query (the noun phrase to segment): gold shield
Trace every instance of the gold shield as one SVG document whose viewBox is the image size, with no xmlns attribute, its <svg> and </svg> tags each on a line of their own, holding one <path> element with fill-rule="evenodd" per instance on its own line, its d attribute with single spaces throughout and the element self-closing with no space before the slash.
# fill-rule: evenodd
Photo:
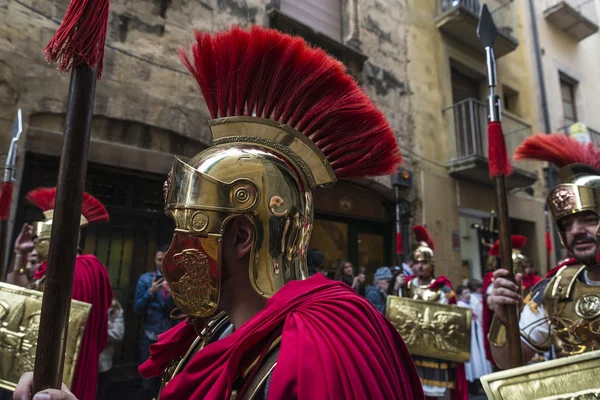
<svg viewBox="0 0 600 400">
<path fill-rule="evenodd" d="M 436 303 L 393 296 L 387 296 L 386 315 L 401 335 L 411 354 L 462 363 L 470 360 L 472 310 L 452 305 L 443 305 Z"/>
<path fill-rule="evenodd" d="M 43 293 L 0 282 L 0 387 L 13 391 L 21 375 L 26 372 L 33 371 L 34 367 Z M 72 300 L 70 314 L 63 374 L 63 381 L 69 388 L 71 386 L 78 354 L 85 327 L 91 307 L 88 303 Z"/>
<path fill-rule="evenodd" d="M 600 351 L 595 351 L 582 354 L 493 373 L 482 377 L 481 381 L 489 400 L 497 400 L 583 400 L 600 399 Z"/>
</svg>

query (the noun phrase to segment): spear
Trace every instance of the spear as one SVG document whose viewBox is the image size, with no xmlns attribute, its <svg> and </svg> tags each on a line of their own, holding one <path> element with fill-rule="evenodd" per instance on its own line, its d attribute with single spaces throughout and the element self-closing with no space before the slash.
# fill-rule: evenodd
<svg viewBox="0 0 600 400">
<path fill-rule="evenodd" d="M 6 158 L 3 181 L 0 193 L 0 268 L 2 280 L 6 277 L 6 250 L 8 246 L 6 242 L 7 232 L 7 220 L 10 213 L 10 207 L 12 200 L 12 196 L 15 177 L 15 169 L 17 150 L 17 146 L 22 130 L 22 110 L 18 109 L 16 119 L 12 127 L 12 137 L 8 153 Z"/>
<path fill-rule="evenodd" d="M 507 197 L 506 178 L 512 171 L 501 123 L 501 110 L 500 97 L 494 92 L 497 84 L 496 64 L 493 47 L 497 34 L 497 30 L 488 7 L 484 4 L 481 11 L 477 32 L 478 37 L 485 47 L 489 90 L 488 103 L 489 112 L 488 135 L 488 153 L 490 177 L 495 180 L 495 185 L 500 246 L 501 267 L 511 272 L 508 278 L 514 282 L 514 276 L 515 272 L 512 261 L 511 239 Z M 507 306 L 507 338 L 509 350 L 511 369 L 523 365 L 517 306 Z"/>
<path fill-rule="evenodd" d="M 64 343 L 66 339 L 70 307 L 84 186 L 96 83 L 101 75 L 109 7 L 109 0 L 72 0 L 56 33 L 44 50 L 49 63 L 60 61 L 59 71 L 71 71 L 64 135 L 57 182 L 57 188 L 40 322 L 39 334 L 35 361 L 33 393 L 49 388 L 61 389 L 64 358 Z"/>
</svg>

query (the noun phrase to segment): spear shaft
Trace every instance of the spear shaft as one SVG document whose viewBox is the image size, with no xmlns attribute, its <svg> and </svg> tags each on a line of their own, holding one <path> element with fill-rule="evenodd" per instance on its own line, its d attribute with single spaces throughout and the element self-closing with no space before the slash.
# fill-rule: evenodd
<svg viewBox="0 0 600 400">
<path fill-rule="evenodd" d="M 495 91 L 497 84 L 496 62 L 493 47 L 497 34 L 497 30 L 487 6 L 483 4 L 477 33 L 485 48 L 489 90 L 488 103 L 489 113 L 488 136 L 488 156 L 490 177 L 494 178 L 495 183 L 501 264 L 502 268 L 508 270 L 510 274 L 507 278 L 514 282 L 515 271 L 512 261 L 511 236 L 507 194 L 506 177 L 512 172 L 501 124 L 502 117 L 500 99 Z M 507 318 L 506 329 L 511 368 L 518 367 L 523 365 L 519 325 L 519 314 L 516 306 L 506 306 Z"/>
<path fill-rule="evenodd" d="M 67 335 L 73 280 L 85 179 L 87 168 L 87 158 L 91 129 L 93 106 L 95 92 L 97 68 L 91 68 L 86 64 L 79 64 L 73 68 L 71 75 L 64 136 L 57 184 L 56 205 L 54 211 L 48 260 L 39 331 L 45 333 L 39 335 L 35 361 L 33 393 L 49 388 L 61 388 L 64 359 L 64 348 Z"/>
</svg>

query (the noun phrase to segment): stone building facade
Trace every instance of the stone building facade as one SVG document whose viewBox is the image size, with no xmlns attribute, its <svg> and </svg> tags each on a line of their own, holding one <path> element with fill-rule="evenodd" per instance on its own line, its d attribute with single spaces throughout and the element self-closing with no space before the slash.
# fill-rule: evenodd
<svg viewBox="0 0 600 400">
<path fill-rule="evenodd" d="M 468 278 L 480 278 L 486 267 L 484 243 L 495 202 L 493 183 L 487 176 L 486 111 L 487 82 L 484 52 L 475 35 L 480 5 L 488 3 L 500 32 L 495 48 L 498 59 L 498 89 L 504 108 L 504 131 L 510 151 L 527 136 L 544 129 L 530 13 L 529 1 L 480 0 L 112 0 L 103 77 L 97 87 L 86 189 L 106 203 L 113 219 L 109 225 L 88 229 L 81 241 L 86 251 L 96 253 L 108 267 L 117 296 L 131 315 L 132 290 L 139 274 L 151 268 L 154 248 L 169 241 L 170 222 L 162 213 L 161 185 L 175 155 L 186 159 L 211 144 L 206 123 L 209 117 L 196 84 L 177 59 L 179 49 L 193 40 L 193 29 L 218 31 L 236 24 L 243 26 L 258 24 L 297 34 L 341 59 L 388 118 L 403 152 L 410 185 L 399 190 L 406 250 L 410 247 L 410 225 L 426 224 L 436 243 L 436 273 L 449 276 L 456 285 Z M 21 201 L 26 191 L 38 185 L 54 185 L 60 151 L 69 78 L 46 64 L 41 51 L 54 33 L 68 5 L 68 0 L 49 2 L 33 0 L 0 0 L 0 145 L 8 149 L 10 127 L 18 108 L 23 110 L 25 129 L 19 148 L 18 169 L 11 224 L 17 226 L 38 216 Z M 567 122 L 585 122 L 594 137 L 600 121 L 594 111 L 600 89 L 592 67 L 599 55 L 598 20 L 599 0 L 588 0 L 574 12 L 554 9 L 554 0 L 535 2 L 552 131 L 565 128 Z M 325 252 L 327 269 L 333 273 L 336 259 L 348 259 L 372 273 L 376 267 L 394 262 L 394 204 L 396 200 L 391 177 L 340 183 L 333 189 L 315 192 L 316 220 L 312 245 Z M 529 239 L 525 250 L 542 273 L 552 262 L 544 247 L 544 166 L 533 163 L 515 163 L 515 173 L 508 179 L 512 234 L 525 234 Z M 137 326 L 133 318 L 116 364 L 125 376 L 132 372 Z M 580 25 L 557 26 L 567 15 Z"/>
<path fill-rule="evenodd" d="M 168 243 L 171 223 L 162 213 L 162 183 L 175 155 L 187 159 L 210 144 L 207 121 L 210 117 L 195 83 L 177 59 L 179 48 L 192 42 L 194 29 L 213 31 L 223 30 L 234 24 L 245 26 L 259 24 L 298 34 L 340 58 L 389 119 L 402 149 L 412 150 L 417 139 L 414 111 L 414 89 L 410 83 L 410 25 L 419 23 L 408 10 L 418 5 L 418 1 L 342 0 L 323 1 L 334 5 L 333 15 L 322 12 L 304 14 L 292 7 L 303 2 L 279 0 L 112 0 L 111 4 L 103 75 L 97 86 L 86 189 L 105 203 L 111 215 L 111 224 L 86 228 L 80 243 L 85 251 L 95 253 L 108 268 L 116 296 L 123 304 L 127 315 L 132 316 L 133 291 L 139 274 L 153 268 L 153 253 L 157 245 Z M 41 51 L 51 38 L 67 8 L 70 1 L 0 0 L 0 147 L 8 148 L 10 127 L 18 109 L 22 109 L 25 128 L 19 147 L 17 172 L 10 226 L 17 226 L 40 217 L 36 211 L 24 204 L 23 198 L 27 191 L 39 185 L 55 186 L 64 124 L 69 76 L 57 74 L 55 66 L 47 66 Z M 372 272 L 378 267 L 393 262 L 395 192 L 388 177 L 354 182 L 340 182 L 334 189 L 315 193 L 316 214 L 315 233 L 311 246 L 321 248 L 326 256 L 326 267 L 332 271 L 338 258 L 348 259 Z M 134 375 L 136 341 L 139 328 L 137 318 L 129 318 L 126 337 L 115 358 L 115 371 L 121 378 Z M 418 190 L 401 190 L 406 212 L 405 228 L 419 211 Z M 405 151 L 405 169 L 415 170 L 419 164 Z M 321 2 L 305 1 L 309 11 Z M 333 23 L 322 20 L 323 15 L 330 16 Z M 18 230 L 12 229 L 12 241 Z"/>
</svg>

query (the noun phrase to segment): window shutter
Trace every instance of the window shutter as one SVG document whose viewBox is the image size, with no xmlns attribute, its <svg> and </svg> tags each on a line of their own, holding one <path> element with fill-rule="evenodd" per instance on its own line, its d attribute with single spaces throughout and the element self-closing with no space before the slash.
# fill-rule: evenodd
<svg viewBox="0 0 600 400">
<path fill-rule="evenodd" d="M 341 20 L 341 4 L 340 0 L 281 0 L 281 11 L 285 14 L 303 24 L 340 42 L 342 37 Z"/>
</svg>

